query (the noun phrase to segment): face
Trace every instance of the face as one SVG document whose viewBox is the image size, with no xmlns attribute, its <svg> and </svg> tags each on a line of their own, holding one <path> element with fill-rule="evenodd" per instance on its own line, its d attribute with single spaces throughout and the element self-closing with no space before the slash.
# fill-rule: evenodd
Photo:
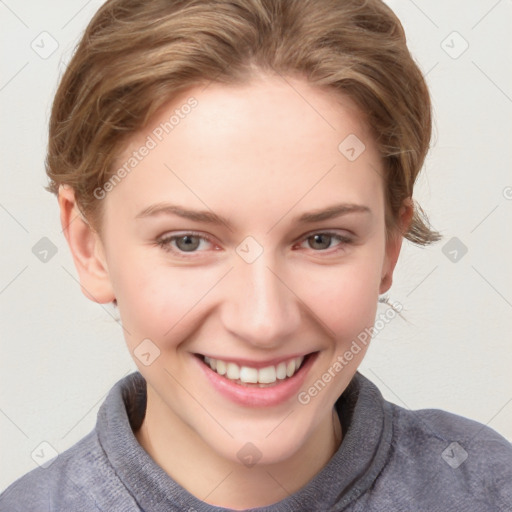
<svg viewBox="0 0 512 512">
<path fill-rule="evenodd" d="M 262 462 L 280 462 L 294 455 L 330 421 L 333 405 L 353 376 L 367 349 L 363 345 L 346 357 L 359 333 L 373 325 L 379 295 L 388 289 L 400 242 L 386 244 L 384 217 L 385 210 L 381 160 L 374 143 L 354 105 L 349 100 L 310 86 L 303 80 L 262 77 L 242 86 L 214 84 L 189 90 L 159 112 L 147 128 L 136 134 L 116 163 L 126 169 L 101 200 L 104 211 L 101 240 L 105 274 L 117 302 L 128 347 L 147 382 L 152 413 L 162 421 L 198 438 L 223 458 L 238 462 L 243 446 L 256 445 Z"/>
</svg>

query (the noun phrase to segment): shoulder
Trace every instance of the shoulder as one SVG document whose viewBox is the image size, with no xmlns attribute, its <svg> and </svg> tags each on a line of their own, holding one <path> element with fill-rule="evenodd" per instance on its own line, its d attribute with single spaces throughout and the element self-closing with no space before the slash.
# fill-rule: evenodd
<svg viewBox="0 0 512 512">
<path fill-rule="evenodd" d="M 138 466 L 129 448 L 124 456 L 120 447 L 125 447 L 131 441 L 135 444 L 132 434 L 131 420 L 140 422 L 145 406 L 145 382 L 140 374 L 136 372 L 118 381 L 111 389 L 100 408 L 95 429 L 70 448 L 57 455 L 54 459 L 24 475 L 9 486 L 0 496 L 0 510 L 12 512 L 28 512 L 44 510 L 68 510 L 76 512 L 86 512 L 102 510 L 122 510 L 127 512 L 140 510 L 118 474 L 119 466 L 128 471 Z"/>
<path fill-rule="evenodd" d="M 95 512 L 115 509 L 114 505 L 127 498 L 126 494 L 112 468 L 98 440 L 96 430 L 93 431 L 67 450 L 61 453 L 44 467 L 39 467 L 24 475 L 9 486 L 0 496 L 0 510 L 12 512 L 33 512 L 43 510 L 72 510 L 76 512 Z M 138 510 L 129 502 L 123 510 Z"/>
<path fill-rule="evenodd" d="M 60 500 L 64 497 L 68 500 L 75 500 L 82 491 L 84 479 L 89 472 L 91 465 L 90 457 L 95 453 L 95 432 L 91 433 L 70 448 L 45 464 L 29 472 L 10 485 L 0 496 L 0 505 L 2 510 L 17 511 L 25 510 L 30 511 L 46 508 L 56 500 Z M 85 506 L 88 500 L 86 495 L 81 497 L 80 501 L 84 506 L 79 510 L 97 510 Z M 77 462 L 81 460 L 82 473 L 77 471 Z"/>
<path fill-rule="evenodd" d="M 439 409 L 408 410 L 394 404 L 390 404 L 393 411 L 395 433 L 402 449 L 407 450 L 411 449 L 411 441 L 417 447 L 417 441 L 426 445 L 442 445 L 449 442 L 447 453 L 441 453 L 443 460 L 450 460 L 450 453 L 454 450 L 457 461 L 450 461 L 447 465 L 452 466 L 468 461 L 469 463 L 479 461 L 480 464 L 495 465 L 503 464 L 512 472 L 512 444 L 490 427 L 473 420 Z M 466 458 L 462 450 L 468 454 Z M 453 442 L 454 446 L 449 448 Z M 456 442 L 460 447 L 455 446 Z"/>
<path fill-rule="evenodd" d="M 392 453 L 388 470 L 398 470 L 403 480 L 421 493 L 447 495 L 454 501 L 460 500 L 486 507 L 497 507 L 497 510 L 512 510 L 512 444 L 499 434 L 487 426 L 472 420 L 442 410 L 428 409 L 413 411 L 388 403 L 393 414 L 393 430 Z"/>
<path fill-rule="evenodd" d="M 409 512 L 413 503 L 416 510 L 435 512 L 453 512 L 512 511 L 512 444 L 502 436 L 487 426 L 464 417 L 438 409 L 409 410 L 385 400 L 375 384 L 358 372 L 349 386 L 341 405 L 353 416 L 351 421 L 363 435 L 358 437 L 358 443 L 371 443 L 374 437 L 378 438 L 376 450 L 366 470 L 365 477 L 370 484 L 360 500 L 368 512 L 387 510 L 398 512 Z M 374 427 L 376 423 L 379 427 L 377 434 Z M 350 424 L 346 435 L 350 435 Z"/>
</svg>

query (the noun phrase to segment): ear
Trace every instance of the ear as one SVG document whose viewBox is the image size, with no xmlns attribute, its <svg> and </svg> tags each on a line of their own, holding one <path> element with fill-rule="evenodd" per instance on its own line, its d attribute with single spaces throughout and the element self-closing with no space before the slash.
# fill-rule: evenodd
<svg viewBox="0 0 512 512">
<path fill-rule="evenodd" d="M 58 197 L 61 225 L 73 257 L 74 263 L 78 273 L 82 292 L 91 300 L 98 303 L 107 303 L 116 300 L 111 284 L 105 259 L 103 246 L 99 235 L 88 223 L 80 211 L 76 202 L 74 190 L 70 186 L 60 185 Z"/>
<path fill-rule="evenodd" d="M 392 284 L 393 274 L 401 249 L 403 239 L 403 235 L 407 230 L 412 220 L 414 208 L 411 198 L 405 199 L 399 212 L 399 225 L 400 229 L 393 233 L 386 243 L 385 259 L 382 271 L 381 284 L 380 283 L 379 293 L 382 294 L 388 291 Z"/>
</svg>

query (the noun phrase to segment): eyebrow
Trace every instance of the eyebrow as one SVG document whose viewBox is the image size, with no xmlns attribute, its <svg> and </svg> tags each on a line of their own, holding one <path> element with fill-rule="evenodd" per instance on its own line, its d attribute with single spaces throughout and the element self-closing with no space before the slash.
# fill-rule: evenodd
<svg viewBox="0 0 512 512">
<path fill-rule="evenodd" d="M 136 215 L 135 219 L 145 218 L 163 215 L 175 215 L 192 221 L 201 222 L 212 224 L 223 224 L 230 227 L 230 221 L 226 218 L 208 210 L 193 210 L 168 203 L 158 203 L 146 208 Z M 370 208 L 364 205 L 349 203 L 339 203 L 326 208 L 304 213 L 294 218 L 292 221 L 301 224 L 308 224 L 339 217 L 345 215 L 355 213 L 363 213 L 372 214 Z"/>
</svg>

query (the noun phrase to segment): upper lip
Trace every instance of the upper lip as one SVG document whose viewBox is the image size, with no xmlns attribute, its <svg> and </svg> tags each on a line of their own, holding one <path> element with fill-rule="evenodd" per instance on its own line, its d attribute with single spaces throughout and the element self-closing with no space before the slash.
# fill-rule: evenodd
<svg viewBox="0 0 512 512">
<path fill-rule="evenodd" d="M 264 368 L 270 366 L 276 366 L 280 363 L 299 357 L 306 357 L 312 354 L 313 352 L 307 353 L 299 353 L 291 355 L 283 356 L 263 361 L 257 361 L 241 358 L 226 357 L 207 354 L 195 354 L 198 356 L 203 357 L 207 357 L 212 359 L 220 360 L 229 363 L 234 363 L 241 367 L 244 366 L 254 368 Z"/>
</svg>

